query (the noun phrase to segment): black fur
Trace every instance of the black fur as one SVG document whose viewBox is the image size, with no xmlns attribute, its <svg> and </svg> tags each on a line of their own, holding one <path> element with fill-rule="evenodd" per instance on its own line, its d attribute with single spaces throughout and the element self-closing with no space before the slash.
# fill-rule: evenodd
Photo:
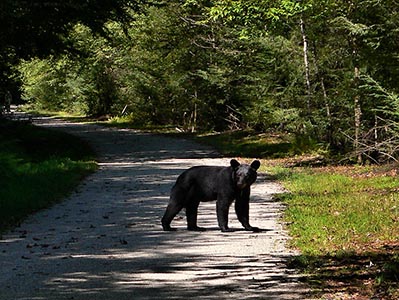
<svg viewBox="0 0 399 300">
<path fill-rule="evenodd" d="M 209 201 L 216 200 L 216 205 L 219 228 L 224 232 L 231 231 L 228 227 L 228 212 L 230 206 L 235 199 L 235 209 L 238 219 L 246 230 L 251 231 L 259 231 L 259 228 L 250 226 L 249 221 L 249 209 L 250 187 L 255 181 L 257 177 L 257 170 L 261 163 L 257 160 L 253 161 L 251 165 L 241 164 L 236 160 L 232 159 L 229 167 L 207 166 L 198 166 L 188 169 L 179 176 L 171 191 L 170 200 L 165 213 L 162 219 L 162 224 L 163 230 L 168 231 L 174 230 L 170 225 L 174 217 L 180 212 L 182 208 L 186 208 L 187 224 L 188 230 L 201 231 L 206 229 L 197 226 L 197 219 L 198 207 L 201 201 Z"/>
</svg>

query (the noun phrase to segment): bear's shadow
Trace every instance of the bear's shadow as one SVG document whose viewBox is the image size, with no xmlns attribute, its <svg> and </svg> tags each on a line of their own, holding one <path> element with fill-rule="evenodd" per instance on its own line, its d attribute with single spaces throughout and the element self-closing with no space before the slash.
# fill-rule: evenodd
<svg viewBox="0 0 399 300">
<path fill-rule="evenodd" d="M 191 231 L 192 232 L 197 232 L 204 233 L 218 231 L 225 234 L 239 232 L 246 232 L 249 234 L 267 233 L 268 232 L 273 231 L 273 229 L 259 228 L 258 229 L 260 230 L 256 231 L 250 231 L 246 230 L 243 228 L 237 228 L 233 227 L 229 228 L 231 230 L 227 232 L 221 232 L 220 228 L 218 227 L 202 227 L 206 230 L 200 231 Z M 178 228 L 177 226 L 176 231 L 189 231 L 186 228 L 182 227 Z"/>
</svg>

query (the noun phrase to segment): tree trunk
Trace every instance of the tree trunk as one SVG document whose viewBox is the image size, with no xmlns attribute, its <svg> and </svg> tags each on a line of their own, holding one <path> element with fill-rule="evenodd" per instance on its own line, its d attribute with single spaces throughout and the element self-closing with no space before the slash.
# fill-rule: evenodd
<svg viewBox="0 0 399 300">
<path fill-rule="evenodd" d="M 192 133 L 196 132 L 197 120 L 197 103 L 194 103 L 194 109 L 192 113 L 191 127 L 191 131 Z"/>
<path fill-rule="evenodd" d="M 332 119 L 331 110 L 328 98 L 326 87 L 325 88 L 324 76 L 319 72 L 318 63 L 317 47 L 316 46 L 314 42 L 313 44 L 313 48 L 314 66 L 316 77 L 319 78 L 320 82 L 321 89 L 323 94 L 324 105 L 326 110 L 326 116 L 328 121 L 327 132 L 327 141 L 331 144 L 333 144 Z"/>
<path fill-rule="evenodd" d="M 300 22 L 300 27 L 302 36 L 303 44 L 303 53 L 305 68 L 305 77 L 307 92 L 307 105 L 308 113 L 310 113 L 311 109 L 311 104 L 310 102 L 311 94 L 310 73 L 309 63 L 308 54 L 308 42 L 305 29 L 305 24 L 302 17 L 301 17 Z"/>
<path fill-rule="evenodd" d="M 355 153 L 357 153 L 357 161 L 360 165 L 362 162 L 362 155 L 360 149 L 360 145 L 361 123 L 361 119 L 362 113 L 360 101 L 360 95 L 357 93 L 354 98 L 354 104 L 355 134 L 354 145 Z M 355 82 L 355 87 L 357 91 L 358 87 L 360 79 L 360 72 L 359 67 L 356 66 L 354 70 Z"/>
</svg>

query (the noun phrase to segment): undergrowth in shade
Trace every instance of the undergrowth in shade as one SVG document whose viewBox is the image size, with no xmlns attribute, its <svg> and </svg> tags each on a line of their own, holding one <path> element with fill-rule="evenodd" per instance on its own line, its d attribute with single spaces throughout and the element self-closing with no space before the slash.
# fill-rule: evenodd
<svg viewBox="0 0 399 300">
<path fill-rule="evenodd" d="M 29 214 L 33 212 L 47 207 L 68 195 L 83 177 L 96 169 L 93 151 L 85 142 L 76 137 L 60 132 L 36 127 L 29 124 L 0 120 L 0 231 L 3 231 L 10 226 L 16 224 Z"/>
</svg>

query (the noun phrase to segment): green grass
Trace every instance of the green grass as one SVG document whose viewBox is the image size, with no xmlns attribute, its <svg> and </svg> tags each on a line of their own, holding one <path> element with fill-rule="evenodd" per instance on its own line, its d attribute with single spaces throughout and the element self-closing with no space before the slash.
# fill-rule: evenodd
<svg viewBox="0 0 399 300">
<path fill-rule="evenodd" d="M 334 172 L 323 172 L 319 170 L 306 169 L 292 175 L 285 180 L 285 185 L 291 193 L 283 195 L 281 199 L 289 205 L 286 211 L 286 220 L 291 224 L 289 227 L 291 235 L 295 237 L 293 245 L 301 249 L 304 254 L 318 254 L 333 253 L 343 250 L 355 250 L 362 245 L 370 243 L 377 240 L 390 242 L 399 240 L 399 228 L 396 224 L 399 220 L 399 195 L 397 191 L 399 180 L 396 176 L 372 176 L 368 177 L 356 176 Z"/>
<path fill-rule="evenodd" d="M 317 291 L 320 299 L 330 299 L 331 294 L 354 295 L 365 297 L 360 299 L 398 299 L 399 295 L 399 194 L 399 179 L 396 175 L 396 169 L 392 167 L 337 167 L 339 168 L 295 169 L 290 170 L 279 168 L 274 169 L 275 176 L 280 179 L 290 192 L 279 196 L 287 205 L 284 217 L 292 238 L 291 245 L 303 253 L 293 262 L 295 266 L 308 273 L 307 282 Z"/>
<path fill-rule="evenodd" d="M 292 154 L 294 149 L 292 147 L 289 136 L 283 135 L 260 134 L 252 131 L 235 131 L 231 132 L 227 132 L 214 134 L 204 134 L 195 136 L 197 141 L 213 146 L 222 153 L 227 156 L 263 158 L 277 158 L 286 157 Z"/>
<path fill-rule="evenodd" d="M 89 146 L 78 138 L 56 131 L 40 128 L 27 124 L 0 120 L 0 232 L 16 224 L 31 213 L 47 207 L 65 197 L 77 184 L 83 177 L 96 169 L 96 165 L 93 161 L 94 155 Z"/>
</svg>

